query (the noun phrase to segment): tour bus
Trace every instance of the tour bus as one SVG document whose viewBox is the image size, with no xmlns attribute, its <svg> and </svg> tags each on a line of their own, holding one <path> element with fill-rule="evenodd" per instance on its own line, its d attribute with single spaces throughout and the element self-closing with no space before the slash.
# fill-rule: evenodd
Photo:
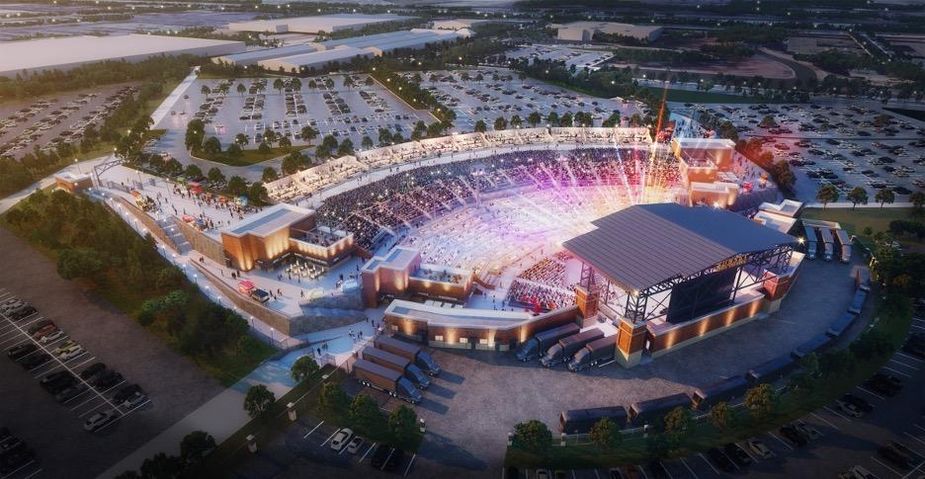
<svg viewBox="0 0 925 479">
<path fill-rule="evenodd" d="M 841 262 L 846 263 L 850 262 L 852 250 L 851 247 L 851 240 L 845 231 L 839 228 L 834 230 L 835 234 L 835 238 L 840 249 L 840 258 Z"/>
<path fill-rule="evenodd" d="M 815 230 L 812 226 L 804 225 L 806 248 L 806 257 L 811 260 L 816 259 L 816 246 L 817 248 L 816 239 L 816 235 Z"/>
<path fill-rule="evenodd" d="M 825 261 L 832 261 L 834 254 L 834 241 L 832 233 L 830 228 L 824 226 L 817 229 L 821 238 L 822 245 L 824 249 L 824 257 Z"/>
</svg>

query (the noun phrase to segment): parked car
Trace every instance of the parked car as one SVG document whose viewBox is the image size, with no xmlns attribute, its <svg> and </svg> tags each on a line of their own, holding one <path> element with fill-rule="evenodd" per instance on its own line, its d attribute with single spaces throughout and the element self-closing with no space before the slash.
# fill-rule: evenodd
<svg viewBox="0 0 925 479">
<path fill-rule="evenodd" d="M 55 399 L 59 402 L 63 403 L 69 401 L 74 398 L 85 392 L 87 388 L 83 383 L 77 383 L 55 394 Z"/>
<path fill-rule="evenodd" d="M 17 361 L 23 368 L 27 370 L 31 370 L 36 368 L 42 365 L 51 360 L 51 356 L 43 352 L 38 353 L 29 355 L 22 358 Z"/>
<path fill-rule="evenodd" d="M 121 374 L 113 370 L 108 370 L 98 376 L 93 383 L 93 386 L 100 391 L 108 389 L 118 384 L 124 380 Z"/>
<path fill-rule="evenodd" d="M 144 402 L 147 398 L 140 386 L 136 384 L 132 384 L 121 387 L 115 395 L 113 399 L 114 403 L 121 405 L 127 408 L 133 408 Z"/>
<path fill-rule="evenodd" d="M 786 425 L 779 428 L 779 433 L 785 438 L 791 442 L 798 447 L 802 447 L 808 444 L 808 439 L 800 432 L 796 428 L 791 425 Z"/>
<path fill-rule="evenodd" d="M 734 443 L 728 443 L 723 447 L 723 451 L 729 459 L 731 459 L 739 468 L 749 466 L 753 461 L 746 451 L 738 445 Z"/>
<path fill-rule="evenodd" d="M 330 444 L 331 449 L 336 451 L 340 451 L 347 443 L 351 438 L 353 434 L 352 430 L 348 428 L 344 428 L 337 431 L 334 436 Z"/>
<path fill-rule="evenodd" d="M 814 427 L 801 420 L 798 420 L 794 422 L 794 427 L 810 440 L 815 440 L 822 437 L 822 433 Z"/>
<path fill-rule="evenodd" d="M 860 397 L 850 393 L 845 393 L 841 398 L 841 400 L 847 403 L 852 405 L 860 411 L 864 413 L 869 413 L 873 411 L 873 406 L 866 400 Z"/>
<path fill-rule="evenodd" d="M 56 327 L 55 323 L 49 319 L 42 319 L 33 324 L 29 326 L 28 331 L 29 335 L 33 335 L 37 332 L 48 326 Z"/>
<path fill-rule="evenodd" d="M 384 465 L 387 458 L 392 450 L 392 446 L 385 444 L 379 444 L 376 448 L 370 460 L 371 466 L 377 469 L 379 469 Z"/>
<path fill-rule="evenodd" d="M 97 431 L 118 419 L 118 413 L 113 410 L 107 410 L 96 414 L 87 419 L 84 425 L 84 430 L 91 432 Z"/>
<path fill-rule="evenodd" d="M 53 327 L 51 330 L 44 333 L 38 333 L 36 339 L 42 344 L 48 344 L 53 342 L 63 337 L 65 333 L 61 330 Z"/>
<path fill-rule="evenodd" d="M 82 379 L 86 381 L 90 381 L 97 376 L 107 370 L 106 365 L 101 362 L 96 362 L 82 371 L 79 374 Z"/>
<path fill-rule="evenodd" d="M 863 414 L 857 407 L 852 404 L 841 399 L 835 400 L 835 404 L 839 411 L 851 417 L 861 417 Z"/>
<path fill-rule="evenodd" d="M 772 451 L 760 440 L 755 438 L 751 438 L 745 441 L 745 442 L 750 451 L 754 454 L 760 458 L 764 459 L 768 459 L 774 455 Z"/>
<path fill-rule="evenodd" d="M 9 358 L 16 361 L 38 350 L 38 347 L 34 343 L 28 342 L 10 348 L 7 352 Z"/>
<path fill-rule="evenodd" d="M 399 448 L 395 448 L 387 459 L 384 468 L 385 471 L 393 472 L 396 471 L 401 464 L 405 456 L 405 452 Z"/>
<path fill-rule="evenodd" d="M 846 472 L 839 475 L 839 479 L 877 479 L 879 478 L 861 466 L 856 465 L 851 468 Z"/>
<path fill-rule="evenodd" d="M 348 454 L 356 454 L 364 442 L 363 438 L 359 436 L 354 436 L 346 446 Z"/>
</svg>

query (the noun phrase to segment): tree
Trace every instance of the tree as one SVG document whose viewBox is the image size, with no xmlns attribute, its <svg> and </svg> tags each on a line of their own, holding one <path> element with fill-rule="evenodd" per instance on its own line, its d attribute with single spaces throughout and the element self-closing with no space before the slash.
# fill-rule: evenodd
<svg viewBox="0 0 925 479">
<path fill-rule="evenodd" d="M 222 150 L 220 141 L 214 136 L 208 138 L 205 142 L 202 147 L 204 153 L 214 155 L 221 153 Z"/>
<path fill-rule="evenodd" d="M 868 193 L 864 188 L 859 186 L 852 189 L 846 196 L 848 200 L 852 202 L 854 209 L 857 204 L 867 204 L 868 200 Z"/>
<path fill-rule="evenodd" d="M 359 433 L 369 436 L 381 436 L 387 429 L 387 420 L 375 400 L 365 394 L 358 394 L 350 404 L 349 415 L 350 422 Z"/>
<path fill-rule="evenodd" d="M 237 92 L 242 96 L 247 92 L 247 88 L 241 83 L 238 83 L 236 89 Z"/>
<path fill-rule="evenodd" d="M 302 83 L 300 79 L 298 78 L 292 78 L 289 82 L 289 87 L 296 92 L 297 92 L 301 91 L 302 87 Z"/>
<path fill-rule="evenodd" d="M 239 158 L 243 153 L 243 151 L 238 143 L 233 143 L 229 145 L 226 151 L 226 156 L 232 158 Z"/>
<path fill-rule="evenodd" d="M 340 418 L 347 412 L 346 407 L 350 404 L 350 400 L 346 393 L 342 390 L 339 384 L 327 382 L 322 385 L 319 395 L 319 404 L 322 411 L 328 415 Z"/>
<path fill-rule="evenodd" d="M 247 189 L 247 196 L 251 202 L 257 205 L 261 205 L 265 204 L 268 196 L 268 192 L 262 183 L 258 181 L 251 184 Z"/>
<path fill-rule="evenodd" d="M 212 436 L 204 431 L 193 431 L 185 436 L 180 443 L 180 458 L 184 464 L 197 464 L 201 462 L 206 455 L 216 448 L 216 442 Z"/>
<path fill-rule="evenodd" d="M 235 138 L 234 142 L 240 145 L 245 145 L 249 144 L 249 136 L 243 133 L 238 133 L 235 137 Z"/>
<path fill-rule="evenodd" d="M 676 407 L 665 415 L 663 419 L 664 429 L 670 438 L 676 443 L 686 435 L 689 429 L 691 422 L 691 412 L 689 408 L 685 407 Z"/>
<path fill-rule="evenodd" d="M 57 270 L 60 276 L 65 279 L 84 278 L 92 277 L 103 270 L 103 260 L 100 254 L 97 250 L 88 248 L 75 248 L 61 250 L 58 255 Z"/>
<path fill-rule="evenodd" d="M 856 357 L 863 360 L 879 358 L 885 357 L 893 351 L 893 346 L 886 334 L 878 329 L 869 329 L 854 341 L 850 344 L 849 348 L 852 354 Z"/>
<path fill-rule="evenodd" d="M 883 188 L 878 191 L 875 195 L 875 200 L 881 204 L 881 209 L 885 203 L 892 204 L 895 200 L 895 195 L 892 189 L 887 188 Z"/>
<path fill-rule="evenodd" d="M 299 383 L 318 372 L 320 369 L 318 365 L 312 357 L 306 355 L 299 358 L 292 365 L 290 373 L 292 378 L 295 382 Z"/>
<path fill-rule="evenodd" d="M 251 418 L 257 418 L 266 412 L 276 400 L 275 394 L 262 384 L 258 384 L 250 387 L 246 395 L 244 403 L 244 408 Z"/>
<path fill-rule="evenodd" d="M 280 148 L 287 149 L 291 147 L 292 143 L 289 137 L 287 136 L 282 136 L 279 140 L 278 144 Z"/>
<path fill-rule="evenodd" d="M 281 78 L 276 78 L 273 83 L 273 88 L 276 89 L 281 95 L 283 88 L 286 86 Z"/>
<path fill-rule="evenodd" d="M 773 406 L 773 392 L 769 384 L 765 383 L 754 387 L 746 391 L 744 403 L 752 415 L 757 419 L 762 419 L 772 412 Z"/>
<path fill-rule="evenodd" d="M 614 450 L 618 448 L 622 441 L 622 434 L 616 424 L 610 418 L 603 418 L 594 424 L 590 431 L 590 439 L 594 444 L 603 449 L 609 449 Z"/>
<path fill-rule="evenodd" d="M 230 178 L 227 185 L 226 190 L 231 194 L 235 196 L 239 196 L 244 194 L 247 189 L 247 184 L 245 180 L 241 177 L 235 175 Z"/>
<path fill-rule="evenodd" d="M 262 173 L 262 181 L 265 183 L 273 182 L 279 178 L 278 171 L 274 168 L 269 166 L 265 167 Z"/>
<path fill-rule="evenodd" d="M 723 430 L 728 427 L 730 418 L 729 413 L 729 408 L 727 402 L 719 402 L 712 406 L 709 412 L 710 422 L 719 430 Z"/>
<path fill-rule="evenodd" d="M 554 111 L 548 114 L 546 119 L 547 123 L 551 126 L 558 126 L 559 124 L 559 115 Z"/>
<path fill-rule="evenodd" d="M 141 476 L 146 479 L 174 479 L 179 477 L 182 471 L 182 463 L 180 458 L 175 456 L 169 456 L 162 452 L 156 454 L 152 457 L 144 460 L 140 469 Z"/>
<path fill-rule="evenodd" d="M 418 425 L 418 418 L 415 412 L 409 406 L 402 405 L 389 415 L 388 422 L 389 430 L 392 436 L 400 447 L 409 448 L 417 444 L 421 435 L 420 429 Z"/>
<path fill-rule="evenodd" d="M 531 127 L 536 127 L 542 120 L 540 113 L 536 111 L 533 111 L 528 115 L 527 120 Z"/>
<path fill-rule="evenodd" d="M 551 446 L 552 434 L 543 422 L 536 420 L 529 420 L 529 421 L 516 424 L 514 429 L 513 446 L 527 451 L 539 454 L 545 453 Z"/>
<path fill-rule="evenodd" d="M 283 174 L 288 175 L 295 173 L 301 169 L 304 163 L 304 159 L 300 152 L 292 152 L 284 158 L 282 162 L 281 167 Z"/>
<path fill-rule="evenodd" d="M 482 120 L 478 120 L 474 125 L 474 131 L 476 132 L 483 133 L 487 131 L 487 127 L 484 121 Z"/>
<path fill-rule="evenodd" d="M 817 200 L 823 203 L 825 209 L 828 203 L 837 201 L 839 197 L 839 192 L 835 186 L 830 184 L 826 184 L 821 186 L 817 192 L 816 197 Z"/>
<path fill-rule="evenodd" d="M 510 123 L 513 127 L 518 128 L 522 125 L 523 121 L 521 117 L 520 116 L 515 114 L 512 118 L 511 117 Z"/>
<path fill-rule="evenodd" d="M 198 165 L 194 164 L 190 164 L 185 167 L 184 175 L 189 179 L 193 179 L 198 178 L 202 176 L 202 171 Z"/>
<path fill-rule="evenodd" d="M 925 211 L 925 192 L 921 191 L 916 191 L 909 196 L 909 200 L 913 206 L 913 215 L 918 217 L 922 216 Z"/>
<path fill-rule="evenodd" d="M 353 144 L 351 138 L 346 138 L 339 144 L 337 150 L 337 155 L 342 156 L 353 154 L 354 150 Z"/>
<path fill-rule="evenodd" d="M 361 141 L 361 147 L 364 149 L 371 149 L 374 145 L 373 141 L 369 136 L 365 135 L 364 135 Z"/>
<path fill-rule="evenodd" d="M 269 154 L 272 152 L 272 148 L 270 146 L 266 141 L 262 141 L 258 146 L 258 152 L 262 154 Z"/>
</svg>

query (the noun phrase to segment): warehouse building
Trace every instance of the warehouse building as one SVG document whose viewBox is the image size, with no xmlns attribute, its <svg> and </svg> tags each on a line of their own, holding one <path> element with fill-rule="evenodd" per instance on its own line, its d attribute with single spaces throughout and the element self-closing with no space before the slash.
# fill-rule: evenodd
<svg viewBox="0 0 925 479">
<path fill-rule="evenodd" d="M 483 19 L 447 19 L 445 20 L 434 20 L 432 23 L 432 28 L 440 30 L 452 30 L 471 29 L 476 25 L 488 23 L 495 20 Z"/>
<path fill-rule="evenodd" d="M 333 49 L 269 59 L 259 61 L 258 65 L 268 70 L 296 74 L 305 72 L 310 73 L 315 70 L 342 63 L 346 63 L 356 58 L 369 58 L 376 56 L 376 52 L 370 48 L 359 49 L 347 46 L 342 46 Z"/>
<path fill-rule="evenodd" d="M 326 49 L 347 46 L 360 49 L 367 48 L 373 48 L 377 50 L 379 55 L 402 49 L 421 49 L 434 44 L 454 41 L 472 36 L 472 31 L 465 29 L 455 31 L 445 30 L 421 29 L 410 29 L 412 30 L 392 32 L 327 41 L 321 44 Z"/>
<path fill-rule="evenodd" d="M 32 73 L 50 70 L 64 71 L 84 65 L 110 60 L 137 62 L 159 55 L 182 55 L 211 56 L 232 54 L 242 52 L 246 49 L 244 42 L 154 35 L 131 34 L 122 36 L 82 36 L 62 38 L 53 38 L 8 42 L 3 43 L 3 53 L 0 57 L 0 76 L 11 77 L 24 72 Z"/>
<path fill-rule="evenodd" d="M 213 58 L 214 63 L 231 65 L 236 66 L 246 66 L 255 65 L 264 60 L 269 60 L 282 57 L 311 53 L 319 50 L 319 47 L 313 44 L 299 44 L 275 48 L 267 48 L 220 56 Z"/>
<path fill-rule="evenodd" d="M 618 35 L 648 42 L 655 41 L 662 33 L 664 27 L 651 25 L 635 25 L 623 23 L 580 21 L 554 26 L 557 30 L 557 38 L 560 40 L 586 43 L 591 42 L 596 34 Z"/>
<path fill-rule="evenodd" d="M 269 20 L 259 20 L 230 23 L 227 27 L 233 31 L 272 33 L 303 33 L 314 34 L 356 29 L 375 24 L 409 20 L 415 17 L 409 17 L 390 14 L 334 14 L 305 17 L 284 18 Z"/>
</svg>

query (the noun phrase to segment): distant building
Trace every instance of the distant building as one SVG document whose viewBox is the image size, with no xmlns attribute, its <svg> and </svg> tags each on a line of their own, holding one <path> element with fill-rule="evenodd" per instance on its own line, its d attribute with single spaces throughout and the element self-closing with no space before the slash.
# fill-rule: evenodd
<svg viewBox="0 0 925 479">
<path fill-rule="evenodd" d="M 470 29 L 474 26 L 480 24 L 488 23 L 492 21 L 487 19 L 449 19 L 445 20 L 434 20 L 432 23 L 432 28 L 440 30 L 451 30 Z"/>
<path fill-rule="evenodd" d="M 592 41 L 595 34 L 618 35 L 648 42 L 655 41 L 662 33 L 664 27 L 651 25 L 637 25 L 609 22 L 581 21 L 558 25 L 553 25 L 557 30 L 557 36 L 558 40 L 587 43 Z"/>
<path fill-rule="evenodd" d="M 0 76 L 12 77 L 25 71 L 32 73 L 50 70 L 64 71 L 88 64 L 111 60 L 120 60 L 130 62 L 139 62 L 154 56 L 165 55 L 182 55 L 211 56 L 232 54 L 245 51 L 246 47 L 244 42 L 142 34 L 132 34 L 121 36 L 85 36 L 4 42 L 0 56 Z"/>
<path fill-rule="evenodd" d="M 389 14 L 377 14 L 373 15 L 357 14 L 335 14 L 315 16 L 286 18 L 268 20 L 259 20 L 231 23 L 227 26 L 230 30 L 237 31 L 269 33 L 289 33 L 293 32 L 314 34 L 321 33 L 330 33 L 338 31 L 357 29 L 373 24 L 409 20 L 415 17 L 400 16 Z"/>
</svg>

